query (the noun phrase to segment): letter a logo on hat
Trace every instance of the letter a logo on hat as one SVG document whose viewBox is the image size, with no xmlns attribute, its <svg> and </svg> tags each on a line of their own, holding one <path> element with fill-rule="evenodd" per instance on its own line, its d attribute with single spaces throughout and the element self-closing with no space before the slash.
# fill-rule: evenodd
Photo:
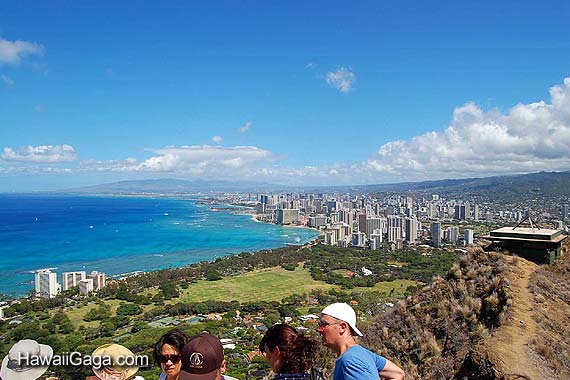
<svg viewBox="0 0 570 380">
<path fill-rule="evenodd" d="M 204 362 L 203 356 L 202 354 L 198 352 L 195 352 L 191 354 L 189 361 L 190 361 L 190 365 L 194 367 L 201 368 Z"/>
</svg>

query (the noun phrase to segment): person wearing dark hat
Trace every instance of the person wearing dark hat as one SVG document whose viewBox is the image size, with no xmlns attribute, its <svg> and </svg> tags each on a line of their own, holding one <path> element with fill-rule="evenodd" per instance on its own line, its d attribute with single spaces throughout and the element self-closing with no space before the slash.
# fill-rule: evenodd
<svg viewBox="0 0 570 380">
<path fill-rule="evenodd" d="M 364 336 L 356 326 L 356 315 L 352 307 L 345 303 L 335 303 L 323 308 L 317 330 L 321 336 L 323 344 L 334 352 L 337 356 L 334 372 L 333 380 L 376 380 L 380 378 L 392 380 L 404 380 L 405 372 L 393 362 L 364 348 L 356 343 L 354 336 Z"/>
<path fill-rule="evenodd" d="M 179 376 L 179 380 L 238 380 L 234 378 L 224 375 L 226 368 L 226 361 L 224 357 L 223 347 L 220 341 L 217 337 L 206 332 L 190 337 L 182 350 L 181 357 L 181 370 Z"/>
</svg>

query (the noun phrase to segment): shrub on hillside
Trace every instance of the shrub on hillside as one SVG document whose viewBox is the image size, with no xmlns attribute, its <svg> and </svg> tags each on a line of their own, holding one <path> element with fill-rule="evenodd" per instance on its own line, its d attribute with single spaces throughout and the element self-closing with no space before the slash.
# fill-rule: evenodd
<svg viewBox="0 0 570 380">
<path fill-rule="evenodd" d="M 477 250 L 472 250 L 463 257 L 460 262 L 451 268 L 445 278 L 436 277 L 431 284 L 418 293 L 401 302 L 385 313 L 378 314 L 364 330 L 364 344 L 399 363 L 405 370 L 407 380 L 421 379 L 432 380 L 453 379 L 456 375 L 474 343 L 487 336 L 494 328 L 498 327 L 508 312 L 508 282 L 505 276 L 506 264 L 503 258 L 498 255 Z"/>
</svg>

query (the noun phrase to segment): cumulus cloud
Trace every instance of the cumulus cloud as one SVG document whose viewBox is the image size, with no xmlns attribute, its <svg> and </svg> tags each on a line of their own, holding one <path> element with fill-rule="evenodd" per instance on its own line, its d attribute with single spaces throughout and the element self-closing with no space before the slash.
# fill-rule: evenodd
<svg viewBox="0 0 570 380">
<path fill-rule="evenodd" d="M 31 55 L 43 55 L 44 51 L 44 47 L 42 45 L 30 42 L 17 40 L 18 41 L 10 41 L 0 37 L 0 64 L 16 64 L 20 63 L 23 57 Z"/>
<path fill-rule="evenodd" d="M 356 78 L 354 72 L 349 68 L 344 67 L 339 67 L 336 71 L 326 72 L 326 80 L 329 85 L 343 93 L 348 93 L 352 88 L 354 82 Z"/>
<path fill-rule="evenodd" d="M 6 161 L 22 162 L 41 163 L 52 163 L 69 162 L 77 160 L 78 156 L 75 151 L 75 149 L 70 145 L 65 144 L 61 145 L 51 145 L 29 146 L 21 147 L 15 150 L 10 147 L 4 147 L 1 158 Z"/>
<path fill-rule="evenodd" d="M 466 103 L 453 111 L 447 128 L 422 134 L 406 140 L 395 140 L 383 144 L 367 159 L 357 162 L 339 162 L 326 165 L 293 167 L 280 167 L 279 157 L 270 151 L 253 146 L 226 147 L 217 145 L 171 146 L 158 149 L 149 149 L 150 158 L 139 161 L 133 158 L 116 161 L 83 160 L 73 168 L 80 171 L 137 173 L 171 173 L 184 177 L 215 179 L 264 181 L 299 186 L 340 184 L 344 185 L 426 180 L 431 179 L 475 177 L 545 171 L 570 170 L 570 78 L 565 78 L 562 83 L 550 88 L 550 99 L 527 104 L 518 104 L 504 112 L 483 109 L 475 103 Z M 29 162 L 43 163 L 35 166 L 46 168 L 46 162 L 70 161 L 77 158 L 74 149 L 67 145 L 54 146 L 26 147 L 16 150 L 4 148 L 0 165 L 5 164 L 4 170 L 10 170 L 10 161 L 20 161 L 22 166 L 30 167 Z"/>
<path fill-rule="evenodd" d="M 9 77 L 3 74 L 1 76 L 0 74 L 0 79 L 3 81 L 6 86 L 11 87 L 13 84 L 14 86 L 14 81 Z"/>
<path fill-rule="evenodd" d="M 475 175 L 485 175 L 564 170 L 570 169 L 570 78 L 565 78 L 563 83 L 550 88 L 550 103 L 543 101 L 527 104 L 517 104 L 505 113 L 494 110 L 487 112 L 474 103 L 468 103 L 454 110 L 450 124 L 445 130 L 426 133 L 407 140 L 392 141 L 382 145 L 377 152 L 366 164 L 369 169 L 380 174 L 397 174 L 414 178 L 424 178 L 463 177 Z"/>
<path fill-rule="evenodd" d="M 169 147 L 153 151 L 159 155 L 148 159 L 137 166 L 136 170 L 153 171 L 176 171 L 187 172 L 193 174 L 200 174 L 210 172 L 214 174 L 218 171 L 222 172 L 228 170 L 232 172 L 237 169 L 247 168 L 259 162 L 273 160 L 276 156 L 269 151 L 250 146 L 222 147 L 202 145 L 204 146 L 191 146 Z"/>
<path fill-rule="evenodd" d="M 167 147 L 160 149 L 148 150 L 156 155 L 140 162 L 133 158 L 121 161 L 107 161 L 85 160 L 80 165 L 80 169 L 84 171 L 144 172 L 170 172 L 183 175 L 219 178 L 233 178 L 251 170 L 259 163 L 275 160 L 276 156 L 272 152 L 251 146 L 222 147 L 216 146 L 201 145 L 195 146 Z"/>
<path fill-rule="evenodd" d="M 242 133 L 248 132 L 252 125 L 252 123 L 251 121 L 247 121 L 243 126 L 239 128 L 239 131 Z"/>
<path fill-rule="evenodd" d="M 217 135 L 212 137 L 212 142 L 213 142 L 217 144 L 221 144 L 223 142 L 223 138 L 220 136 Z"/>
</svg>

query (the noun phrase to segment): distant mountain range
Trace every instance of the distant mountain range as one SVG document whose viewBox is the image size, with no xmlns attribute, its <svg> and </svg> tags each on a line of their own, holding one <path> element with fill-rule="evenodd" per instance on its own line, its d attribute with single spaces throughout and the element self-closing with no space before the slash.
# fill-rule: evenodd
<svg viewBox="0 0 570 380">
<path fill-rule="evenodd" d="M 122 181 L 98 185 L 68 189 L 58 191 L 58 193 L 87 194 L 122 194 L 145 193 L 197 193 L 202 192 L 206 193 L 211 192 L 257 192 L 264 191 L 268 192 L 283 189 L 283 186 L 263 183 L 251 182 L 210 181 L 198 180 L 192 180 L 194 181 L 165 178 L 166 179 L 136 180 Z"/>
<path fill-rule="evenodd" d="M 570 196 L 570 171 L 563 172 L 542 172 L 518 175 L 504 176 L 497 176 L 481 178 L 451 179 L 444 180 L 377 185 L 369 185 L 356 187 L 360 190 L 367 193 L 378 192 L 406 191 L 420 193 L 430 193 L 446 195 L 464 194 L 469 195 L 493 195 L 498 197 L 521 196 Z"/>
<path fill-rule="evenodd" d="M 304 188 L 265 183 L 249 182 L 211 181 L 197 180 L 191 181 L 175 179 L 162 179 L 123 181 L 60 191 L 60 193 L 91 194 L 118 194 L 149 193 L 246 192 L 262 192 L 293 191 L 316 192 L 382 193 L 391 192 L 430 193 L 444 195 L 492 196 L 497 200 L 505 197 L 552 196 L 570 195 L 570 171 L 563 172 L 542 172 L 529 174 L 480 178 L 450 179 L 433 181 L 347 186 L 312 186 Z"/>
</svg>

